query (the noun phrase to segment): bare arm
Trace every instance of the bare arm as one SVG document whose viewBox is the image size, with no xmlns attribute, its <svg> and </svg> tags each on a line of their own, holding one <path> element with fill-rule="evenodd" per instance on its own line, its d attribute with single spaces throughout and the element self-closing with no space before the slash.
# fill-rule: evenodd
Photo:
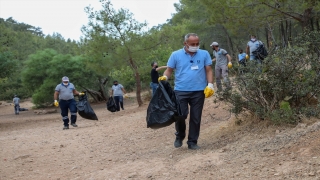
<svg viewBox="0 0 320 180">
<path fill-rule="evenodd" d="M 157 68 L 156 67 L 156 71 L 167 68 L 167 66 L 162 66 Z"/>
<path fill-rule="evenodd" d="M 249 54 L 250 50 L 249 46 L 247 46 L 246 50 L 246 54 Z"/>
<path fill-rule="evenodd" d="M 124 88 L 121 88 L 124 94 L 126 94 L 126 92 Z"/>
<path fill-rule="evenodd" d="M 79 95 L 79 92 L 78 91 L 74 89 L 73 92 L 74 95 Z"/>
<path fill-rule="evenodd" d="M 205 66 L 206 74 L 206 76 L 208 83 L 213 83 L 213 72 L 211 66 Z"/>
<path fill-rule="evenodd" d="M 230 55 L 229 54 L 225 55 L 227 56 L 228 62 L 231 62 L 232 59 Z"/>
<path fill-rule="evenodd" d="M 111 90 L 111 92 L 110 96 L 113 96 L 113 90 Z"/>
<path fill-rule="evenodd" d="M 216 58 L 214 58 L 213 57 L 212 62 L 215 62 L 216 60 Z"/>
<path fill-rule="evenodd" d="M 168 80 L 170 78 L 174 69 L 169 67 L 167 67 L 167 68 L 163 74 L 163 75 L 167 76 Z"/>
<path fill-rule="evenodd" d="M 54 96 L 54 100 L 58 100 L 59 92 L 57 91 L 55 91 Z"/>
</svg>

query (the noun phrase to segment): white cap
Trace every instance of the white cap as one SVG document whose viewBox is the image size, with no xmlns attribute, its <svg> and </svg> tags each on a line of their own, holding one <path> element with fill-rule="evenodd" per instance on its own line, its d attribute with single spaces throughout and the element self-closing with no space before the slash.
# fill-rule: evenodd
<svg viewBox="0 0 320 180">
<path fill-rule="evenodd" d="M 62 79 L 62 81 L 68 81 L 69 83 L 69 78 L 66 76 L 65 75 Z"/>
<path fill-rule="evenodd" d="M 220 45 L 216 42 L 211 42 L 213 43 L 209 46 L 217 46 Z"/>
</svg>

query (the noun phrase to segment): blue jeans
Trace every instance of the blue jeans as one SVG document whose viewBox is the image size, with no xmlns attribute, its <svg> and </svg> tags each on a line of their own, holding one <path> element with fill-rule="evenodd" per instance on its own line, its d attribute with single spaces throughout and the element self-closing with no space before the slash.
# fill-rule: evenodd
<svg viewBox="0 0 320 180">
<path fill-rule="evenodd" d="M 14 107 L 15 113 L 16 115 L 19 114 L 19 108 L 20 108 L 19 104 L 15 104 Z"/>
<path fill-rule="evenodd" d="M 68 110 L 70 109 L 71 119 L 71 124 L 77 123 L 76 122 L 77 118 L 77 112 L 76 101 L 73 99 L 69 99 L 71 100 L 60 100 L 59 103 L 59 107 L 60 105 L 62 119 L 64 123 L 64 126 L 69 126 Z"/>
<path fill-rule="evenodd" d="M 155 93 L 157 88 L 158 88 L 159 84 L 157 83 L 153 83 L 152 81 L 151 85 L 152 89 L 152 95 L 153 97 Z"/>
<path fill-rule="evenodd" d="M 117 108 L 117 111 L 120 111 L 120 105 L 123 111 L 124 110 L 123 103 L 123 96 L 114 96 L 115 103 Z"/>
</svg>

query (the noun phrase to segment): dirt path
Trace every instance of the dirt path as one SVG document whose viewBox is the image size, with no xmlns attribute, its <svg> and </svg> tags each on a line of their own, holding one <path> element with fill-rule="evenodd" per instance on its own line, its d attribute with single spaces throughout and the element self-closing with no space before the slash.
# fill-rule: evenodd
<svg viewBox="0 0 320 180">
<path fill-rule="evenodd" d="M 145 120 L 147 104 L 139 107 L 130 100 L 126 99 L 124 111 L 113 113 L 106 110 L 104 103 L 92 105 L 100 121 L 86 120 L 78 116 L 78 128 L 71 127 L 67 130 L 62 130 L 62 123 L 59 111 L 53 114 L 37 115 L 32 110 L 22 112 L 18 115 L 13 115 L 13 107 L 4 102 L 0 107 L 0 180 L 13 179 L 86 179 L 98 180 L 103 179 L 320 179 L 320 123 L 316 122 L 309 125 L 301 124 L 294 128 L 284 127 L 264 126 L 263 128 L 245 123 L 240 126 L 236 126 L 234 117 L 227 111 L 228 107 L 224 103 L 218 104 L 213 103 L 214 98 L 208 98 L 205 103 L 199 141 L 201 149 L 196 151 L 188 150 L 185 141 L 182 147 L 177 149 L 173 147 L 174 135 L 174 125 L 162 129 L 154 130 L 147 128 Z M 32 105 L 30 102 L 22 102 L 21 107 L 30 109 Z"/>
</svg>

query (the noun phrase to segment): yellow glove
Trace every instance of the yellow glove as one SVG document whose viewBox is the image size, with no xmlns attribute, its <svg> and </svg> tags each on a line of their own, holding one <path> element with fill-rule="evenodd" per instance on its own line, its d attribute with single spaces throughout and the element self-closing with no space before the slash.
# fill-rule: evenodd
<svg viewBox="0 0 320 180">
<path fill-rule="evenodd" d="M 249 58 L 249 56 L 247 54 L 245 58 L 246 58 L 247 61 Z"/>
<path fill-rule="evenodd" d="M 159 83 L 161 81 L 165 81 L 169 78 L 165 75 L 164 75 L 158 78 Z"/>
<path fill-rule="evenodd" d="M 128 95 L 126 94 L 124 94 L 124 98 L 128 98 Z"/>
<path fill-rule="evenodd" d="M 58 101 L 56 99 L 54 102 L 54 106 L 58 107 L 59 105 Z"/>
<path fill-rule="evenodd" d="M 228 64 L 228 68 L 232 68 L 232 63 L 230 61 Z"/>
<path fill-rule="evenodd" d="M 208 83 L 208 85 L 205 89 L 204 91 L 205 97 L 206 98 L 211 97 L 214 93 L 214 88 L 212 83 Z"/>
<path fill-rule="evenodd" d="M 86 94 L 84 92 L 80 92 L 79 95 L 80 96 L 82 96 Z"/>
</svg>

